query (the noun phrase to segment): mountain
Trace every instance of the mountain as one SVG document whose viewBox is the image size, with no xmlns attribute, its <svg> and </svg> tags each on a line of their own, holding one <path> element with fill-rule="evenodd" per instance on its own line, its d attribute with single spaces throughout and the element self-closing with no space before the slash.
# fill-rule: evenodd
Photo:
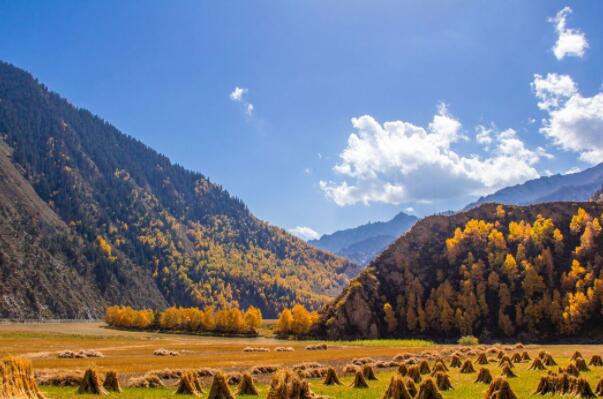
<svg viewBox="0 0 603 399">
<path fill-rule="evenodd" d="M 476 202 L 468 205 L 465 209 L 469 209 L 484 203 L 499 203 L 509 205 L 524 205 L 548 202 L 563 201 L 586 201 L 600 188 L 603 183 L 603 163 L 580 172 L 562 175 L 558 174 L 539 178 L 517 185 L 504 188 L 490 195 L 479 198 Z"/>
<path fill-rule="evenodd" d="M 323 235 L 320 239 L 308 241 L 310 244 L 322 249 L 345 257 L 360 265 L 365 265 L 401 235 L 405 233 L 418 219 L 414 216 L 401 212 L 388 222 L 375 222 L 348 229 L 338 231 L 328 235 Z"/>
<path fill-rule="evenodd" d="M 558 202 L 525 206 L 507 206 L 487 204 L 450 216 L 431 216 L 421 220 L 373 261 L 333 302 L 322 309 L 313 332 L 314 336 L 342 339 L 401 337 L 427 337 L 437 339 L 452 339 L 471 334 L 483 340 L 506 339 L 546 340 L 561 337 L 585 337 L 602 333 L 601 316 L 603 309 L 603 203 Z"/>
<path fill-rule="evenodd" d="M 188 171 L 84 109 L 78 109 L 40 84 L 29 74 L 6 63 L 0 64 L 0 317 L 31 318 L 91 318 L 101 316 L 105 305 L 114 304 L 159 308 L 171 305 L 194 306 L 257 306 L 269 317 L 274 317 L 281 308 L 299 303 L 314 309 L 339 292 L 359 270 L 351 261 L 324 252 L 253 216 L 243 202 L 203 175 Z"/>
</svg>

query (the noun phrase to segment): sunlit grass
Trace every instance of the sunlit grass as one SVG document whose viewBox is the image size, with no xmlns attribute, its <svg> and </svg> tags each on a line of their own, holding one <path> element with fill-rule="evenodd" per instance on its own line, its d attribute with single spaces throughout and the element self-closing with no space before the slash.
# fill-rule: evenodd
<svg viewBox="0 0 603 399">
<path fill-rule="evenodd" d="M 339 345 L 362 346 L 373 346 L 396 347 L 430 347 L 436 345 L 434 342 L 425 340 L 397 339 L 385 339 L 383 340 L 359 340 L 337 341 L 332 341 L 328 343 L 331 345 Z"/>
</svg>

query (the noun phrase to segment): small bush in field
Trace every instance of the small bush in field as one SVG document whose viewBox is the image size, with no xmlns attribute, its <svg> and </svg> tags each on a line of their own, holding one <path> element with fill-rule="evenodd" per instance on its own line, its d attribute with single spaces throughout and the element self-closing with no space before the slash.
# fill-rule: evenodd
<svg viewBox="0 0 603 399">
<path fill-rule="evenodd" d="M 479 341 L 477 337 L 470 335 L 466 336 L 464 336 L 458 339 L 457 343 L 460 345 L 467 345 L 471 346 L 475 345 L 479 345 Z"/>
</svg>

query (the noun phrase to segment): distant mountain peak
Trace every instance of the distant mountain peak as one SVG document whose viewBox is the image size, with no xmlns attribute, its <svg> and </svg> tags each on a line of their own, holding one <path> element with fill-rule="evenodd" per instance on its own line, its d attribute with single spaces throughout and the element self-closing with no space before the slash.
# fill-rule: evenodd
<svg viewBox="0 0 603 399">
<path fill-rule="evenodd" d="M 370 222 L 360 226 L 337 231 L 331 234 L 325 234 L 320 239 L 308 241 L 310 244 L 320 248 L 345 257 L 361 265 L 365 265 L 390 244 L 401 235 L 407 231 L 418 219 L 416 216 L 410 215 L 403 212 L 399 212 L 391 220 L 383 222 L 383 221 Z"/>
<path fill-rule="evenodd" d="M 492 194 L 481 197 L 476 201 L 466 206 L 465 210 L 470 209 L 484 203 L 500 203 L 510 205 L 527 205 L 547 202 L 564 201 L 587 201 L 603 183 L 603 163 L 576 173 L 566 174 L 558 174 L 542 177 L 527 181 L 523 183 L 501 189 Z"/>
</svg>

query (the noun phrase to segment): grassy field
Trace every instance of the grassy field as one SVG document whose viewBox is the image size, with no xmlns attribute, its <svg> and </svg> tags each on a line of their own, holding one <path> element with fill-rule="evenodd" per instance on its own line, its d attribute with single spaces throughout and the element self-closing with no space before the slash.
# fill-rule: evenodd
<svg viewBox="0 0 603 399">
<path fill-rule="evenodd" d="M 328 351 L 308 351 L 303 349 L 309 342 L 297 341 L 283 341 L 270 338 L 223 338 L 137 332 L 118 331 L 105 328 L 102 323 L 66 323 L 62 324 L 40 324 L 0 325 L 0 355 L 10 354 L 30 359 L 37 371 L 60 370 L 83 370 L 88 367 L 95 367 L 101 371 L 117 370 L 124 384 L 129 377 L 137 376 L 149 371 L 162 369 L 209 368 L 221 369 L 227 372 L 243 371 L 257 365 L 273 365 L 285 367 L 304 362 L 315 362 L 336 367 L 340 372 L 342 367 L 354 358 L 370 357 L 376 360 L 390 360 L 398 353 L 419 353 L 425 351 L 434 353 L 446 349 L 457 349 L 452 346 L 443 346 L 423 341 L 388 340 L 384 341 L 345 341 L 329 343 Z M 343 376 L 344 386 L 330 387 L 322 385 L 320 380 L 314 379 L 309 381 L 314 392 L 336 398 L 368 399 L 381 398 L 393 373 L 392 369 L 376 373 L 380 381 L 369 381 L 370 387 L 366 389 L 353 389 L 348 386 L 351 380 L 350 376 Z M 594 354 L 603 355 L 603 345 L 549 345 L 545 346 L 528 346 L 524 349 L 533 357 L 543 349 L 553 355 L 561 367 L 565 367 L 574 351 L 580 351 L 587 360 Z M 460 374 L 458 369 L 451 369 L 449 374 L 455 390 L 442 393 L 446 399 L 481 398 L 487 386 L 473 383 L 477 373 Z M 513 369 L 519 378 L 509 379 L 511 386 L 519 398 L 535 398 L 540 396 L 532 395 L 540 377 L 547 371 L 528 371 L 529 363 L 520 363 Z M 157 389 L 139 389 L 127 388 L 124 393 L 110 396 L 132 399 L 172 397 L 175 387 Z M 61 350 L 95 349 L 102 352 L 105 357 L 88 359 L 60 359 L 56 356 Z M 74 398 L 75 388 L 42 387 L 49 398 Z M 259 346 L 273 349 L 278 346 L 292 346 L 295 352 L 275 352 L 245 353 L 241 350 L 247 346 Z M 580 374 L 591 382 L 593 388 L 603 374 L 603 367 Z M 180 351 L 180 357 L 159 357 L 153 355 L 153 350 L 163 348 Z M 259 378 L 260 397 L 265 397 L 270 374 Z M 492 363 L 487 366 L 495 377 L 501 372 L 496 363 Z M 207 387 L 211 380 L 203 379 L 202 383 Z M 476 371 L 481 366 L 475 364 Z M 83 398 L 87 395 L 76 395 Z"/>
</svg>

